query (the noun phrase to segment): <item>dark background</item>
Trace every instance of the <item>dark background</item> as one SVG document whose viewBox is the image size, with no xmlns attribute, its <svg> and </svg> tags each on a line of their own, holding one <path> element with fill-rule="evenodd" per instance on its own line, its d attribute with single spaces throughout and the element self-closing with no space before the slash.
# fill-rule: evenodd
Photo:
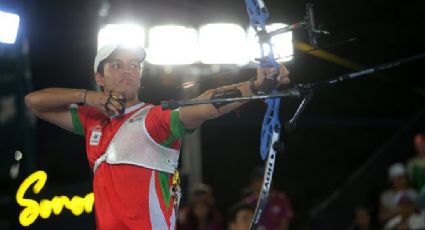
<svg viewBox="0 0 425 230">
<path fill-rule="evenodd" d="M 405 160 L 413 155 L 412 140 L 414 133 L 424 129 L 424 107 L 425 85 L 422 60 L 371 76 L 316 90 L 313 100 L 301 118 L 297 129 L 292 133 L 283 135 L 287 150 L 278 156 L 274 179 L 275 187 L 287 193 L 295 210 L 294 229 L 303 229 L 318 226 L 332 226 L 332 222 L 339 222 L 339 227 L 349 225 L 352 211 L 356 204 L 366 203 L 373 207 L 380 190 L 387 185 L 386 169 L 392 162 Z M 92 66 L 95 54 L 98 24 L 131 20 L 142 24 L 146 27 L 166 23 L 181 24 L 197 27 L 205 23 L 216 22 L 232 22 L 249 26 L 244 1 L 169 0 L 143 1 L 118 0 L 112 1 L 110 15 L 106 20 L 100 21 L 97 15 L 100 1 L 0 1 L 0 9 L 14 9 L 21 17 L 20 39 L 28 38 L 30 50 L 28 61 L 32 75 L 31 86 L 26 90 L 36 90 L 48 87 L 58 87 L 94 89 Z M 316 4 L 317 21 L 333 34 L 319 39 L 319 44 L 324 47 L 352 38 L 356 40 L 324 49 L 366 67 L 425 52 L 425 43 L 423 39 L 425 1 L 419 0 L 402 1 L 388 0 L 317 0 L 312 2 Z M 261 163 L 259 155 L 259 136 L 264 108 L 263 102 L 254 102 L 240 109 L 239 115 L 232 113 L 213 121 L 207 121 L 202 130 L 203 175 L 205 183 L 213 186 L 218 206 L 223 212 L 238 199 L 240 190 L 248 184 L 250 170 Z M 36 169 L 45 170 L 49 175 L 45 191 L 35 199 L 48 198 L 59 194 L 84 195 L 90 191 L 91 175 L 86 159 L 83 140 L 43 121 L 38 120 L 26 134 L 33 138 L 31 161 L 25 164 L 18 180 L 12 183 L 5 174 L 1 176 L 5 186 L 2 195 L 14 193 L 14 185 Z M 295 57 L 287 66 L 291 73 L 292 85 L 329 79 L 352 70 L 296 50 Z M 178 71 L 169 82 L 148 70 L 158 68 L 148 65 L 144 75 L 141 99 L 155 104 L 164 99 L 177 98 L 182 94 L 178 86 L 185 71 Z M 305 1 L 288 0 L 282 1 L 265 1 L 271 13 L 270 22 L 293 23 L 304 18 Z M 93 218 L 83 217 L 77 218 L 64 214 L 45 220 L 37 220 L 34 229 L 56 229 L 93 228 Z M 203 90 L 248 79 L 255 74 L 255 70 L 246 68 L 229 77 L 221 77 L 200 83 Z M 14 150 L 21 147 L 21 142 L 2 149 L 2 172 L 7 173 Z M 281 121 L 289 120 L 300 100 L 290 99 L 282 102 Z M 323 209 L 314 209 L 335 191 L 339 191 L 337 198 Z M 15 216 L 3 210 L 5 227 L 15 225 Z M 294 32 L 294 40 L 306 41 L 305 33 L 301 30 Z M 7 135 L 14 128 L 4 126 L 1 131 Z M 8 205 L 15 203 L 5 195 Z M 361 170 L 355 178 L 351 177 L 357 170 Z"/>
</svg>

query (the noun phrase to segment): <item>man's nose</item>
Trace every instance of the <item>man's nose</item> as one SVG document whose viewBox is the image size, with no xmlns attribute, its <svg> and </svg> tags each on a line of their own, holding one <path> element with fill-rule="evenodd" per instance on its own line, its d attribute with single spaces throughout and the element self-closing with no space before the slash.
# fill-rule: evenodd
<svg viewBox="0 0 425 230">
<path fill-rule="evenodd" d="M 130 74 L 132 70 L 130 66 L 131 65 L 124 65 L 123 72 L 125 74 Z"/>
</svg>

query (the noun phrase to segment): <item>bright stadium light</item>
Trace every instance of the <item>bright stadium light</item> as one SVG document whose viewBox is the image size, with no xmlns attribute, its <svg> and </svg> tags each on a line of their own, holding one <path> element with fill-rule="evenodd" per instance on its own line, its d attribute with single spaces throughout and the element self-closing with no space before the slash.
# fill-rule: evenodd
<svg viewBox="0 0 425 230">
<path fill-rule="evenodd" d="M 190 28 L 182 26 L 165 25 L 163 26 L 158 26 L 154 27 L 149 30 L 149 38 L 148 42 L 149 46 L 148 50 L 147 61 L 152 64 L 161 65 L 172 65 L 193 64 L 198 60 L 197 50 L 198 38 L 197 32 L 194 28 Z"/>
<path fill-rule="evenodd" d="M 144 47 L 145 41 L 145 33 L 143 27 L 133 24 L 108 24 L 101 29 L 98 33 L 98 49 L 106 45 L 116 43 L 122 44 L 130 46 L 134 46 L 138 45 L 139 46 Z"/>
<path fill-rule="evenodd" d="M 0 41 L 1 43 L 14 44 L 16 40 L 18 30 L 19 26 L 20 17 L 16 14 L 4 12 L 5 11 L 0 11 Z"/>
<path fill-rule="evenodd" d="M 294 51 L 293 49 L 292 36 L 292 32 L 286 32 L 288 33 L 283 33 L 272 37 L 271 42 L 273 46 L 273 50 L 276 58 L 279 59 L 276 61 L 282 61 L 284 62 L 292 60 Z M 248 31 L 249 57 L 250 55 L 252 62 L 256 58 L 260 58 L 260 49 L 258 41 L 252 28 L 251 27 Z M 284 27 L 288 25 L 281 23 L 277 23 L 266 26 L 266 30 L 270 32 Z M 269 51 L 265 50 L 267 55 Z"/>
<path fill-rule="evenodd" d="M 203 64 L 234 64 L 243 65 L 248 63 L 249 59 L 247 49 L 246 31 L 240 26 L 235 24 L 208 24 L 200 28 L 199 35 L 199 39 L 200 59 Z"/>
</svg>

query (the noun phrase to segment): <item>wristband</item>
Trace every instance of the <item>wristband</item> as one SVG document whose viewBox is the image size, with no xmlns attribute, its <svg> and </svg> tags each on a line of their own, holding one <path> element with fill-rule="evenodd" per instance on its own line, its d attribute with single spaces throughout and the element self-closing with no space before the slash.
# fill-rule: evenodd
<svg viewBox="0 0 425 230">
<path fill-rule="evenodd" d="M 88 92 L 88 90 L 85 90 L 84 94 L 83 99 L 81 102 L 77 103 L 77 105 L 82 106 L 82 105 L 86 105 L 86 99 Z"/>
</svg>

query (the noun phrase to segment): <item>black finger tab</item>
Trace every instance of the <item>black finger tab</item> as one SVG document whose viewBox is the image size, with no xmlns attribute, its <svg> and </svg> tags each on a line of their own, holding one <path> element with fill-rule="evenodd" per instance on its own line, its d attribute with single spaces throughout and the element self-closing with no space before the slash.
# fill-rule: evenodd
<svg viewBox="0 0 425 230">
<path fill-rule="evenodd" d="M 119 114 L 119 115 L 123 115 L 125 112 L 125 107 L 126 99 L 124 98 L 120 98 L 122 99 L 118 99 L 119 104 L 120 102 L 121 107 L 122 108 L 118 110 Z"/>
</svg>

